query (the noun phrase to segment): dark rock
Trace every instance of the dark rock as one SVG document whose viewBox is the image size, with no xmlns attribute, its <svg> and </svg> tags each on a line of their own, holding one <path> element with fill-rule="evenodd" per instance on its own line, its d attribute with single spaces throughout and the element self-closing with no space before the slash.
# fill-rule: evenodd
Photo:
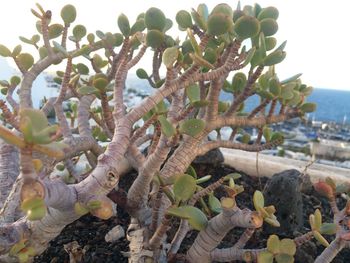
<svg viewBox="0 0 350 263">
<path fill-rule="evenodd" d="M 274 205 L 276 209 L 276 216 L 281 225 L 278 228 L 265 224 L 265 232 L 283 235 L 291 235 L 295 231 L 300 231 L 303 226 L 303 207 L 301 190 L 302 178 L 300 172 L 294 169 L 292 170 L 287 170 L 272 176 L 271 180 L 267 183 L 264 190 L 265 206 Z"/>
<path fill-rule="evenodd" d="M 316 260 L 313 259 L 317 256 L 317 249 L 316 245 L 312 242 L 308 241 L 310 242 L 307 242 L 298 248 L 294 257 L 295 261 L 295 262 L 312 263 Z"/>
<path fill-rule="evenodd" d="M 198 156 L 193 162 L 193 163 L 198 164 L 203 164 L 217 166 L 221 164 L 224 160 L 223 155 L 219 149 L 215 149 L 208 152 L 202 156 Z"/>
</svg>

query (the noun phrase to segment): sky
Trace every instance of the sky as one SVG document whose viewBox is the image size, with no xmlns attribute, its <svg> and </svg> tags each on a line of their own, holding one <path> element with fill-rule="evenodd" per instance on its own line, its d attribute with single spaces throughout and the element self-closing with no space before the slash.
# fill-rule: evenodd
<svg viewBox="0 0 350 263">
<path fill-rule="evenodd" d="M 276 36 L 280 44 L 287 39 L 287 58 L 276 68 L 281 80 L 297 73 L 303 73 L 303 82 L 315 87 L 322 88 L 350 90 L 349 72 L 350 50 L 349 15 L 350 1 L 338 0 L 329 1 L 323 0 L 242 0 L 240 5 L 259 3 L 262 7 L 271 6 L 276 6 L 280 10 L 279 25 L 279 31 Z M 88 0 L 40 0 L 6 0 L 6 5 L 2 5 L 2 11 L 0 17 L 0 43 L 12 48 L 21 43 L 24 51 L 34 51 L 19 40 L 17 36 L 23 36 L 28 38 L 37 33 L 35 26 L 36 18 L 31 14 L 30 9 L 35 7 L 35 3 L 39 2 L 44 8 L 52 11 L 53 15 L 52 22 L 61 23 L 60 10 L 67 3 L 73 4 L 78 10 L 76 24 L 84 24 L 90 33 L 98 30 L 114 32 L 118 32 L 117 18 L 120 13 L 125 13 L 132 24 L 138 14 L 145 11 L 150 7 L 154 6 L 162 9 L 165 14 L 175 22 L 171 34 L 174 38 L 179 35 L 175 20 L 176 11 L 183 9 L 188 10 L 197 7 L 199 3 L 205 2 L 211 10 L 218 3 L 225 2 L 235 7 L 238 1 L 210 0 L 205 1 L 195 0 L 121 0 L 100 0 L 96 1 Z M 0 65 L 0 79 L 4 78 L 1 71 L 2 62 Z M 146 65 L 148 60 L 143 59 L 141 65 Z M 12 62 L 8 63 L 13 66 Z"/>
</svg>

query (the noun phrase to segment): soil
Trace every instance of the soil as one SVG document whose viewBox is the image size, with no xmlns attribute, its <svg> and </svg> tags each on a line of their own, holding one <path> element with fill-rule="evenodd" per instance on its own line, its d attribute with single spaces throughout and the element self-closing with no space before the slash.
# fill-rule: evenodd
<svg viewBox="0 0 350 263">
<path fill-rule="evenodd" d="M 76 240 L 80 246 L 85 252 L 82 262 L 96 263 L 101 262 L 107 263 L 112 262 L 127 262 L 127 258 L 120 252 L 128 252 L 128 242 L 125 238 L 113 243 L 109 243 L 105 242 L 104 238 L 107 232 L 115 226 L 119 224 L 126 230 L 130 220 L 129 215 L 120 207 L 118 207 L 118 216 L 104 221 L 89 215 L 87 215 L 67 226 L 57 238 L 52 241 L 46 251 L 35 259 L 36 263 L 69 263 L 69 255 L 64 249 L 63 245 Z M 303 207 L 304 227 L 301 233 L 305 233 L 309 231 L 308 216 L 318 208 L 321 210 L 324 222 L 332 222 L 332 214 L 327 200 L 320 196 L 312 190 L 307 193 L 303 193 Z M 269 179 L 265 178 L 255 178 L 242 174 L 242 178 L 236 180 L 238 184 L 242 185 L 245 191 L 237 196 L 236 201 L 240 208 L 248 208 L 253 209 L 252 201 L 252 197 L 255 190 L 262 190 Z M 295 263 L 312 263 L 317 256 L 325 249 L 313 239 L 299 248 L 295 258 Z M 211 182 L 215 181 L 222 176 L 236 171 L 234 169 L 220 165 L 215 166 L 199 164 L 194 166 L 197 172 L 198 177 L 210 174 L 213 176 Z M 258 229 L 247 244 L 246 248 L 257 248 L 266 247 L 266 241 L 269 235 L 262 229 Z M 229 233 L 222 242 L 220 247 L 231 247 L 244 231 L 236 228 Z M 180 248 L 179 254 L 184 254 L 191 244 L 197 235 L 197 231 L 191 231 L 187 236 Z M 136 175 L 136 171 L 132 171 L 121 179 L 119 186 L 123 189 L 127 190 Z M 349 262 L 350 258 L 350 249 L 343 249 L 332 262 L 335 263 L 342 263 Z M 170 239 L 177 229 L 178 221 L 174 220 L 173 224 L 168 234 Z M 223 196 L 224 192 L 219 189 L 216 193 L 217 197 Z M 338 202 L 341 208 L 346 203 L 340 198 Z M 334 237 L 332 236 L 325 236 L 330 242 Z M 284 236 L 279 234 L 279 238 L 287 238 Z"/>
</svg>

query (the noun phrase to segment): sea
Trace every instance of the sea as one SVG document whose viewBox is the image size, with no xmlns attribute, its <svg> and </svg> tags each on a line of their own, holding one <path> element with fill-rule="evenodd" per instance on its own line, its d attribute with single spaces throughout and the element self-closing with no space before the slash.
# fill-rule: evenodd
<svg viewBox="0 0 350 263">
<path fill-rule="evenodd" d="M 317 104 L 317 110 L 314 112 L 307 115 L 309 119 L 317 121 L 332 122 L 350 125 L 350 88 L 349 86 L 349 91 L 319 88 L 314 88 L 313 92 L 307 99 L 308 102 L 313 102 Z M 245 110 L 248 111 L 252 109 L 258 105 L 259 101 L 258 96 L 253 96 L 246 101 Z M 232 96 L 227 93 L 221 93 L 221 100 L 225 100 L 229 101 L 232 100 Z"/>
<path fill-rule="evenodd" d="M 317 108 L 316 112 L 308 114 L 308 118 L 316 121 L 333 122 L 350 125 L 350 86 L 349 91 L 319 88 L 315 88 L 312 94 L 308 97 L 307 101 L 317 103 Z M 44 77 L 40 76 L 35 82 L 34 81 L 32 94 L 34 107 L 39 107 L 40 101 L 44 96 L 49 97 L 57 95 L 57 89 L 48 87 L 47 83 Z M 147 81 L 141 80 L 134 76 L 130 76 L 127 81 L 126 86 L 127 89 L 131 88 L 144 94 L 152 93 Z M 259 100 L 258 96 L 253 96 L 247 100 L 245 104 L 245 111 L 248 112 L 259 104 Z M 226 101 L 232 101 L 232 95 L 223 91 L 219 100 Z M 4 96 L 0 94 L 0 99 L 4 99 Z"/>
</svg>

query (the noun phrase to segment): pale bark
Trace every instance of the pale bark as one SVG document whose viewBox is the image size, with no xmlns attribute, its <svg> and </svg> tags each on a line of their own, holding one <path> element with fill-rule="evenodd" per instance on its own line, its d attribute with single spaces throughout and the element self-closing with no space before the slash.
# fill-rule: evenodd
<svg viewBox="0 0 350 263">
<path fill-rule="evenodd" d="M 19 156 L 18 149 L 14 146 L 8 144 L 1 140 L 0 141 L 0 205 L 1 209 L 0 214 L 0 221 L 9 222 L 13 222 L 16 218 L 16 210 L 18 206 L 18 197 L 14 197 L 13 199 L 8 201 L 7 208 L 4 208 L 4 205 L 12 187 L 15 181 L 19 174 Z"/>
<path fill-rule="evenodd" d="M 341 240 L 338 238 L 336 238 L 336 239 L 332 241 L 328 247 L 316 258 L 315 263 L 330 263 L 339 252 L 343 249 L 346 244 L 346 242 Z"/>
<path fill-rule="evenodd" d="M 190 262 L 208 262 L 212 262 L 211 253 L 218 245 L 230 230 L 235 227 L 254 228 L 261 226 L 255 224 L 253 217 L 257 215 L 255 213 L 245 209 L 241 210 L 237 207 L 231 208 L 233 209 L 224 208 L 221 213 L 210 220 L 209 221 L 207 226 L 204 230 L 200 231 L 197 237 L 192 245 L 188 251 L 187 256 L 187 260 Z"/>
</svg>

